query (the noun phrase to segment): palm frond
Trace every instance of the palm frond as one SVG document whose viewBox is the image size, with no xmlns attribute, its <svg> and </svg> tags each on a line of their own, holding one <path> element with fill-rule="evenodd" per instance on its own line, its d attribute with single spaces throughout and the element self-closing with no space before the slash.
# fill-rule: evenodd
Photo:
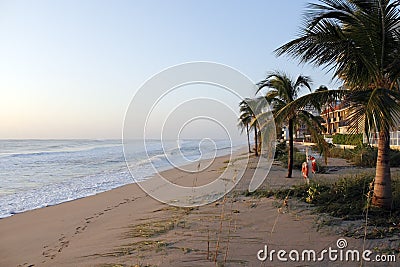
<svg viewBox="0 0 400 267">
<path fill-rule="evenodd" d="M 300 36 L 276 49 L 275 53 L 279 56 L 285 54 L 298 59 L 303 63 L 310 63 L 316 66 L 321 66 L 333 70 L 334 76 L 344 80 L 348 88 L 365 88 L 372 84 L 376 87 L 382 87 L 382 80 L 389 76 L 391 85 L 399 76 L 399 66 L 398 61 L 400 54 L 399 22 L 400 18 L 400 1 L 375 0 L 371 1 L 351 0 L 321 0 L 316 4 L 310 4 L 304 16 L 304 22 L 300 32 Z"/>
<path fill-rule="evenodd" d="M 364 125 L 364 131 L 372 131 L 376 132 L 393 130 L 397 127 L 400 121 L 400 92 L 383 88 L 374 89 L 359 91 L 355 91 L 348 95 L 347 101 L 351 104 L 350 115 L 347 121 L 352 132 L 359 129 L 360 125 Z"/>
<path fill-rule="evenodd" d="M 341 99 L 346 96 L 350 91 L 342 89 L 338 89 L 336 90 L 317 91 L 303 96 L 290 103 L 275 113 L 275 119 L 278 123 L 284 120 L 292 114 L 296 113 L 299 110 L 301 110 L 308 105 L 315 107 L 320 107 L 322 103 L 327 103 L 333 99 Z"/>
<path fill-rule="evenodd" d="M 301 88 L 306 87 L 311 91 L 311 85 L 312 81 L 310 77 L 299 75 L 295 82 L 285 73 L 280 71 L 275 71 L 268 74 L 266 78 L 257 84 L 258 88 L 257 93 L 264 88 L 268 88 L 269 90 L 266 95 L 268 101 L 270 93 L 274 97 L 279 99 L 287 103 L 291 102 L 298 97 L 298 94 Z"/>
<path fill-rule="evenodd" d="M 300 110 L 298 114 L 298 118 L 307 128 L 311 135 L 319 150 L 320 154 L 324 155 L 324 160 L 327 165 L 327 161 L 329 149 L 329 145 L 325 140 L 321 133 L 324 129 L 322 125 L 321 124 L 321 118 L 316 116 L 314 116 L 310 113 L 304 110 Z"/>
</svg>

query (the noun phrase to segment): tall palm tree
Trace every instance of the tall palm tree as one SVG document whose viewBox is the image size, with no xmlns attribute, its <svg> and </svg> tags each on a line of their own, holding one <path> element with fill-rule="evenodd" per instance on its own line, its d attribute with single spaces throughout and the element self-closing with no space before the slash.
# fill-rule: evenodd
<svg viewBox="0 0 400 267">
<path fill-rule="evenodd" d="M 400 1 L 380 0 L 320 0 L 319 2 L 309 4 L 305 17 L 305 22 L 301 29 L 300 36 L 280 47 L 276 51 L 277 55 L 286 54 L 298 59 L 303 63 L 307 62 L 317 66 L 330 67 L 336 77 L 343 80 L 345 87 L 349 89 L 346 99 L 352 103 L 352 111 L 349 120 L 350 127 L 356 128 L 363 123 L 365 133 L 378 132 L 378 155 L 372 204 L 379 207 L 390 208 L 392 204 L 391 176 L 390 172 L 389 159 L 390 130 L 396 126 L 400 120 L 400 89 L 399 85 L 400 69 Z M 327 100 L 327 95 L 345 95 L 344 91 L 338 90 L 333 91 L 329 92 L 319 92 L 312 96 L 307 96 L 290 106 L 281 115 L 296 109 L 312 99 Z"/>
<path fill-rule="evenodd" d="M 249 151 L 250 152 L 249 131 L 248 127 L 253 127 L 255 135 L 254 134 L 255 144 L 255 155 L 258 156 L 258 125 L 254 108 L 253 107 L 256 100 L 248 98 L 242 100 L 239 105 L 241 114 L 239 120 L 240 118 L 240 123 L 243 123 L 247 128 Z"/>
<path fill-rule="evenodd" d="M 251 123 L 252 117 L 250 113 L 248 112 L 248 108 L 244 108 L 244 106 L 242 110 L 242 106 L 246 105 L 247 104 L 243 103 L 242 104 L 243 100 L 240 104 L 240 109 L 241 113 L 239 119 L 239 123 L 238 125 L 241 129 L 242 134 L 245 128 L 246 130 L 247 139 L 248 147 L 248 152 L 251 153 L 250 140 L 250 131 L 249 127 Z"/>
<path fill-rule="evenodd" d="M 270 104 L 275 114 L 292 102 L 298 98 L 299 91 L 303 88 L 307 88 L 311 91 L 310 85 L 311 81 L 310 77 L 300 75 L 296 80 L 293 80 L 284 73 L 277 71 L 270 74 L 262 81 L 257 84 L 259 88 L 257 92 L 264 88 L 268 88 L 265 98 Z M 292 177 L 294 149 L 294 128 L 296 123 L 300 122 L 306 125 L 311 132 L 313 137 L 317 137 L 322 129 L 320 125 L 321 125 L 320 119 L 303 109 L 299 109 L 292 112 L 285 117 L 275 117 L 275 123 L 279 125 L 286 124 L 288 131 L 288 141 L 289 145 L 288 152 L 288 171 L 287 176 L 288 178 Z"/>
</svg>

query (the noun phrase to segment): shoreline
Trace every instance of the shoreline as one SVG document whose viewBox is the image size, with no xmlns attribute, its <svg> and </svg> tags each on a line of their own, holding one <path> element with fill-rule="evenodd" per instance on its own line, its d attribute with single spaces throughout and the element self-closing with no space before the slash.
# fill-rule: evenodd
<svg viewBox="0 0 400 267">
<path fill-rule="evenodd" d="M 124 205 L 136 203 L 141 199 L 140 205 L 145 202 L 153 207 L 158 206 L 168 206 L 153 199 L 144 192 L 137 183 L 131 183 L 107 191 L 73 200 L 31 210 L 29 210 L 6 217 L 0 219 L 0 234 L 1 238 L 0 247 L 0 266 L 26 266 L 34 264 L 33 266 L 46 266 L 48 260 L 53 260 L 57 254 L 69 246 L 69 241 L 66 241 L 67 232 L 73 236 L 77 236 L 86 230 L 93 220 L 98 219 L 107 213 L 110 213 Z M 175 168 L 162 171 L 161 173 L 176 180 L 182 179 L 182 173 Z M 217 171 L 231 155 L 228 154 L 214 159 L 213 165 L 217 165 L 210 172 Z M 27 265 L 23 261 L 19 252 L 22 245 L 27 262 L 34 262 Z M 54 239 L 57 244 L 51 252 L 49 249 L 54 241 L 50 241 Z M 141 218 L 128 213 L 128 217 L 134 217 L 134 220 L 140 220 Z M 242 153 L 243 148 L 236 150 L 236 155 Z M 151 179 L 155 175 L 151 175 L 147 181 Z M 128 224 L 127 218 L 124 218 L 125 223 Z M 215 178 L 212 176 L 207 176 L 207 178 Z M 75 232 L 70 230 L 75 228 Z M 60 233 L 57 238 L 56 233 Z M 48 263 L 52 265 L 55 263 Z"/>
<path fill-rule="evenodd" d="M 97 267 L 132 266 L 216 266 L 215 261 L 226 266 L 260 266 L 261 262 L 257 258 L 257 252 L 266 245 L 271 249 L 310 249 L 319 250 L 329 247 L 335 248 L 336 241 L 342 237 L 329 231 L 317 231 L 315 224 L 316 216 L 308 206 L 293 200 L 289 200 L 288 210 L 282 212 L 282 202 L 273 198 L 262 198 L 246 197 L 244 193 L 255 166 L 253 157 L 242 180 L 233 191 L 223 198 L 210 204 L 196 208 L 177 208 L 160 203 L 149 196 L 136 184 L 127 185 L 95 195 L 64 203 L 18 214 L 0 220 L 0 266 L 93 266 Z M 286 169 L 274 164 L 263 186 L 280 188 L 303 182 L 300 171 L 294 170 L 294 178 L 285 179 Z M 200 174 L 203 181 L 214 180 L 226 165 L 227 156 L 217 158 L 210 168 Z M 175 169 L 162 172 L 167 177 L 174 181 L 195 178 L 195 177 Z M 363 245 L 362 240 L 346 238 L 350 248 L 362 249 Z M 284 262 L 269 262 L 275 266 L 286 266 Z M 373 248 L 376 243 L 368 240 L 367 246 Z M 345 266 L 360 266 L 358 262 Z"/>
<path fill-rule="evenodd" d="M 115 187 L 112 187 L 100 192 L 92 193 L 72 199 L 64 200 L 58 200 L 54 202 L 56 203 L 47 204 L 43 204 L 40 206 L 30 209 L 29 208 L 21 211 L 14 211 L 14 210 L 10 213 L 6 215 L 0 217 L 0 221 L 3 219 L 34 210 L 50 207 L 77 200 L 97 195 L 106 192 L 122 187 L 127 185 L 139 183 L 146 181 L 150 179 L 156 175 L 157 171 L 153 169 L 153 172 L 145 176 L 138 182 L 132 177 L 131 178 L 132 182 L 125 184 L 119 185 Z M 227 154 L 222 155 L 219 157 L 224 157 L 231 154 L 228 153 L 230 153 L 234 154 L 244 150 L 246 148 L 243 146 L 239 146 L 235 148 L 234 149 L 233 147 L 231 151 L 227 151 Z M 184 167 L 185 165 L 174 166 L 170 165 L 169 167 L 160 171 L 160 172 L 164 172 L 178 167 Z M 129 170 L 125 163 L 126 169 L 127 167 L 127 173 L 128 171 L 130 176 L 130 170 Z M 208 158 L 206 158 L 202 160 L 208 160 Z M 16 193 L 12 193 L 14 194 L 18 194 L 18 192 Z M 5 197 L 7 196 L 9 195 L 5 195 Z"/>
</svg>

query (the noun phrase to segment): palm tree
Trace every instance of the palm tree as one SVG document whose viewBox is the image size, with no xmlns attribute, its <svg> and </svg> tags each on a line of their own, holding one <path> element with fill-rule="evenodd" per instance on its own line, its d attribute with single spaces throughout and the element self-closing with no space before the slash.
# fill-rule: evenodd
<svg viewBox="0 0 400 267">
<path fill-rule="evenodd" d="M 255 155 L 258 156 L 258 125 L 256 117 L 254 108 L 253 108 L 255 101 L 254 99 L 247 98 L 243 100 L 242 100 L 239 105 L 241 114 L 239 120 L 240 120 L 240 124 L 246 125 L 247 129 L 249 152 L 252 152 L 250 151 L 249 132 L 249 127 L 253 127 L 254 128 L 255 136 L 254 135 L 255 141 Z"/>
<path fill-rule="evenodd" d="M 312 96 L 306 96 L 283 111 L 281 116 L 300 107 L 312 99 L 327 100 L 327 95 L 336 96 L 347 94 L 346 100 L 352 103 L 352 112 L 348 122 L 353 129 L 362 124 L 367 135 L 371 132 L 378 132 L 378 156 L 374 184 L 373 205 L 391 209 L 392 201 L 391 176 L 390 172 L 389 159 L 390 130 L 394 128 L 400 120 L 400 88 L 399 84 L 400 70 L 400 1 L 380 0 L 320 0 L 319 3 L 309 4 L 305 17 L 305 23 L 301 29 L 300 36 L 280 47 L 276 51 L 277 55 L 286 54 L 298 59 L 303 63 L 307 62 L 317 66 L 330 67 L 336 77 L 343 80 L 345 86 L 350 91 L 345 93 L 341 90 L 319 92 Z"/>
<path fill-rule="evenodd" d="M 307 88 L 311 91 L 310 85 L 311 81 L 310 77 L 300 75 L 295 81 L 291 79 L 284 73 L 276 71 L 270 74 L 262 81 L 257 84 L 259 88 L 257 92 L 264 88 L 268 88 L 265 98 L 270 104 L 275 114 L 292 102 L 297 99 L 300 89 Z M 300 122 L 306 125 L 311 132 L 313 137 L 317 137 L 322 129 L 319 118 L 315 116 L 303 109 L 299 109 L 292 112 L 285 117 L 275 117 L 275 123 L 279 125 L 286 124 L 288 129 L 288 139 L 289 143 L 288 156 L 288 172 L 287 177 L 290 178 L 292 177 L 294 149 L 294 128 L 296 123 Z"/>
<path fill-rule="evenodd" d="M 248 107 L 244 107 L 246 104 L 246 103 L 242 101 L 240 104 L 240 109 L 241 113 L 239 119 L 239 123 L 238 125 L 241 129 L 242 134 L 245 128 L 246 130 L 248 147 L 248 152 L 251 153 L 250 140 L 250 133 L 249 126 L 251 123 L 252 117 L 251 115 L 248 111 Z"/>
</svg>

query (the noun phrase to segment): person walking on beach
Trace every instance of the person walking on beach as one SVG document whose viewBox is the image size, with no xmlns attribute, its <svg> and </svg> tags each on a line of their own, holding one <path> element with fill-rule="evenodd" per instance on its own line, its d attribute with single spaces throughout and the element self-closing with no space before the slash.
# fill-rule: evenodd
<svg viewBox="0 0 400 267">
<path fill-rule="evenodd" d="M 304 162 L 302 164 L 302 173 L 303 177 L 305 180 L 307 184 L 309 184 L 309 180 L 308 175 L 309 172 L 308 161 Z"/>
<path fill-rule="evenodd" d="M 311 161 L 311 170 L 313 174 L 314 177 L 317 170 L 317 165 L 315 157 L 311 156 L 309 156 L 309 160 Z"/>
</svg>

